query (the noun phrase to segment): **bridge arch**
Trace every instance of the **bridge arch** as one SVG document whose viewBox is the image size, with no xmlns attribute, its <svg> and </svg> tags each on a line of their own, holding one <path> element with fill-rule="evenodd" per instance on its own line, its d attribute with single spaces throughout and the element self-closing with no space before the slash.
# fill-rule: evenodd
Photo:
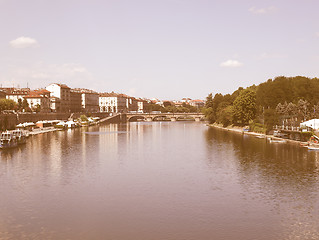
<svg viewBox="0 0 319 240">
<path fill-rule="evenodd" d="M 204 119 L 204 114 L 198 113 L 127 113 L 126 116 L 127 121 L 136 121 L 140 120 L 149 121 L 159 121 L 163 120 L 166 121 L 191 120 L 200 121 Z"/>
<path fill-rule="evenodd" d="M 140 116 L 136 115 L 134 116 L 132 116 L 128 118 L 128 121 L 131 122 L 135 122 L 141 120 L 146 121 L 146 118 L 144 116 Z"/>
</svg>

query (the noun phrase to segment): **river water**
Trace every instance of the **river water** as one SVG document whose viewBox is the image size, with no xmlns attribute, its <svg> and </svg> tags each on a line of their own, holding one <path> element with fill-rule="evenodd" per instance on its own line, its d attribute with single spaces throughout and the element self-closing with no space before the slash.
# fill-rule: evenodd
<svg viewBox="0 0 319 240">
<path fill-rule="evenodd" d="M 137 123 L 103 125 L 66 131 L 61 131 L 29 137 L 27 144 L 13 150 L 0 152 L 0 239 L 101 239 L 124 240 L 197 240 L 223 239 L 227 240 L 254 239 L 319 239 L 319 152 L 312 152 L 295 145 L 268 143 L 266 140 L 218 129 L 209 128 L 202 123 L 188 122 L 141 122 Z"/>
</svg>

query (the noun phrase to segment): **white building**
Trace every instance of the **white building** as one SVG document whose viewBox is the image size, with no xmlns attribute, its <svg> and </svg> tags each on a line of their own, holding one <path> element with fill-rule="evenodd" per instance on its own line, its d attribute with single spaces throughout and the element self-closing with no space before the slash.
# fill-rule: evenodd
<svg viewBox="0 0 319 240">
<path fill-rule="evenodd" d="M 57 112 L 70 112 L 70 89 L 67 85 L 63 84 L 53 83 L 46 87 L 46 91 L 47 90 L 51 92 L 51 97 L 59 98 L 60 104 L 60 106 L 58 110 L 56 107 L 55 109 L 53 104 L 51 104 L 51 107 L 52 111 Z"/>
<path fill-rule="evenodd" d="M 308 128 L 306 127 L 311 128 L 317 130 L 319 129 L 319 119 L 313 119 L 300 123 L 300 127 L 303 128 Z"/>
<path fill-rule="evenodd" d="M 101 93 L 99 96 L 99 104 L 100 112 L 110 112 L 114 113 L 121 112 L 125 112 L 127 111 L 126 102 L 127 97 L 123 94 L 118 94 L 113 92 L 111 93 Z"/>
</svg>

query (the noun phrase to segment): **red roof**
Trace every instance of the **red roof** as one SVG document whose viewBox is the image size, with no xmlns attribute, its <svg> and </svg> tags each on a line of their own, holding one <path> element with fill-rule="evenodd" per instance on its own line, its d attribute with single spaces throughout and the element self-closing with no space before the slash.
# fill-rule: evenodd
<svg viewBox="0 0 319 240">
<path fill-rule="evenodd" d="M 43 96 L 35 94 L 31 94 L 29 95 L 23 97 L 25 98 L 45 98 Z"/>
</svg>

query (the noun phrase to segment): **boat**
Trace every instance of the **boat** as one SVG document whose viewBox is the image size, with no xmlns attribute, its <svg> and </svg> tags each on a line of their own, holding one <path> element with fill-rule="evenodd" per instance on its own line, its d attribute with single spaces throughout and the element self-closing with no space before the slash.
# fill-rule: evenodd
<svg viewBox="0 0 319 240">
<path fill-rule="evenodd" d="M 67 121 L 65 124 L 66 128 L 70 128 L 68 129 L 73 128 L 77 127 L 76 121 L 75 123 L 73 120 L 69 120 L 71 121 Z"/>
<path fill-rule="evenodd" d="M 267 137 L 264 135 L 256 135 L 256 139 L 257 138 L 263 139 Z"/>
<path fill-rule="evenodd" d="M 319 146 L 310 145 L 306 147 L 309 149 L 307 150 L 319 150 Z"/>
<path fill-rule="evenodd" d="M 14 137 L 15 136 L 17 140 L 18 145 L 19 144 L 25 144 L 26 142 L 27 134 L 26 136 L 25 132 L 19 129 L 17 130 L 15 130 L 11 131 Z"/>
<path fill-rule="evenodd" d="M 319 144 L 317 143 L 309 142 L 307 147 L 309 151 L 310 150 L 319 150 Z"/>
<path fill-rule="evenodd" d="M 6 149 L 16 147 L 18 144 L 17 138 L 14 136 L 12 132 L 7 131 L 2 133 L 1 132 L 0 141 L 0 149 Z"/>
<path fill-rule="evenodd" d="M 62 129 L 66 129 L 66 125 L 64 121 L 61 121 L 55 125 L 54 126 L 55 128 Z"/>
<path fill-rule="evenodd" d="M 282 139 L 278 139 L 268 138 L 269 142 L 272 143 L 286 143 L 286 140 Z"/>
</svg>

